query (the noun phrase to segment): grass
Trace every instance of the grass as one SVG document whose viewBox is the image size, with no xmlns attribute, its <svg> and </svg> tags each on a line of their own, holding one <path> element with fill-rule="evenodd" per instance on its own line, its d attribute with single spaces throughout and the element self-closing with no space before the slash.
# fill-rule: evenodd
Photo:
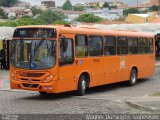
<svg viewBox="0 0 160 120">
<path fill-rule="evenodd" d="M 154 93 L 150 96 L 160 96 L 160 92 L 155 92 L 157 93 Z"/>
</svg>

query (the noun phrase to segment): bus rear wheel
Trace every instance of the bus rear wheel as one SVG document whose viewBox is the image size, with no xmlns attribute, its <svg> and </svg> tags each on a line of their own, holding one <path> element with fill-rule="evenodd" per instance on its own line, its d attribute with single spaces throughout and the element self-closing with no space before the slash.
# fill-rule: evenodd
<svg viewBox="0 0 160 120">
<path fill-rule="evenodd" d="M 87 79 L 86 81 L 87 77 L 86 79 L 85 75 L 81 75 L 79 80 L 78 85 L 77 93 L 80 97 L 81 96 L 85 95 L 87 86 L 87 81 L 86 83 Z"/>
<path fill-rule="evenodd" d="M 129 86 L 134 86 L 137 82 L 137 73 L 136 69 L 132 69 L 130 74 L 130 78 L 129 83 L 128 81 Z"/>
</svg>

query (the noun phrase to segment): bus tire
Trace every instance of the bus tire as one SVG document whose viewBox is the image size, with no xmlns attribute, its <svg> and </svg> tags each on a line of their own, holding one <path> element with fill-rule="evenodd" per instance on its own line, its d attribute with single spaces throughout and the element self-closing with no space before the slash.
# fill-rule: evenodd
<svg viewBox="0 0 160 120">
<path fill-rule="evenodd" d="M 81 75 L 79 81 L 78 82 L 78 86 L 77 93 L 80 97 L 81 96 L 85 95 L 87 86 L 87 82 L 85 81 L 87 81 L 85 75 Z"/>
<path fill-rule="evenodd" d="M 132 69 L 130 74 L 130 78 L 129 83 L 128 81 L 129 86 L 134 86 L 137 82 L 137 73 L 136 69 Z"/>
</svg>

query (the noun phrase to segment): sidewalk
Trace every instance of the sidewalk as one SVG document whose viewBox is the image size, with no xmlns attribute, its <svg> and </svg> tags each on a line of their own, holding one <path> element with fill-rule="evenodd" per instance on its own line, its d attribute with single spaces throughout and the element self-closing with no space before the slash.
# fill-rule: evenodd
<svg viewBox="0 0 160 120">
<path fill-rule="evenodd" d="M 10 89 L 10 85 L 9 76 L 10 73 L 9 70 L 5 70 L 5 71 L 0 70 L 0 90 L 3 90 Z"/>
<path fill-rule="evenodd" d="M 153 113 L 155 113 L 159 114 L 160 112 L 160 95 L 159 97 L 157 96 L 141 96 L 143 97 L 134 98 L 126 101 L 127 104 L 131 107 L 139 110 L 146 111 Z M 156 61 L 155 65 L 156 67 L 160 66 L 160 61 L 158 61 L 160 60 Z"/>
<path fill-rule="evenodd" d="M 160 66 L 160 60 L 156 60 L 155 65 L 156 66 Z"/>
<path fill-rule="evenodd" d="M 140 110 L 149 112 L 159 114 L 160 112 L 160 97 L 154 96 L 145 96 L 143 97 L 133 98 L 129 100 L 126 101 L 126 102 L 130 107 Z"/>
</svg>

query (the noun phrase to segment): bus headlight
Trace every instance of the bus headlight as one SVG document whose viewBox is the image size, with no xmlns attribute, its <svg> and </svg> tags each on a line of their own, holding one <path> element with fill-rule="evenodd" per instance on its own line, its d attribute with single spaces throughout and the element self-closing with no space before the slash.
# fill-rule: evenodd
<svg viewBox="0 0 160 120">
<path fill-rule="evenodd" d="M 13 80 L 17 80 L 17 79 L 14 73 L 12 71 L 11 76 Z"/>
<path fill-rule="evenodd" d="M 53 77 L 51 74 L 50 76 L 49 76 L 43 80 L 43 82 L 48 83 L 52 81 Z"/>
</svg>

